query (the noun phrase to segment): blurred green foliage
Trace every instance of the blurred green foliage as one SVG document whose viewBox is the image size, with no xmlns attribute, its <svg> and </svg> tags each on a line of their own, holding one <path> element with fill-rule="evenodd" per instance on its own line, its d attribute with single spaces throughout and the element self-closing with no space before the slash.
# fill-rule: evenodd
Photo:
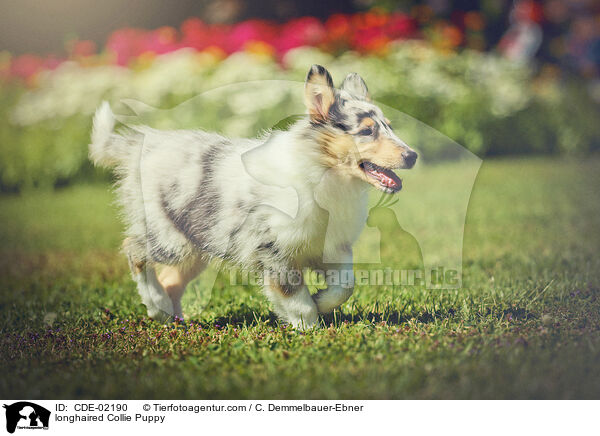
<svg viewBox="0 0 600 436">
<path fill-rule="evenodd" d="M 384 56 L 363 56 L 350 52 L 336 57 L 313 48 L 298 48 L 287 53 L 280 64 L 269 57 L 245 52 L 236 53 L 221 61 L 209 53 L 181 50 L 157 58 L 142 67 L 94 66 L 84 67 L 67 61 L 55 70 L 42 75 L 37 86 L 29 89 L 8 84 L 0 86 L 0 186 L 2 190 L 17 190 L 34 186 L 49 187 L 84 179 L 97 178 L 100 173 L 92 168 L 86 156 L 93 111 L 104 98 L 111 101 L 117 113 L 131 114 L 131 110 L 118 103 L 123 99 L 133 99 L 154 107 L 173 110 L 158 111 L 152 119 L 151 125 L 164 128 L 204 128 L 238 136 L 253 136 L 284 118 L 303 112 L 300 87 L 275 88 L 271 93 L 260 81 L 279 79 L 301 83 L 310 65 L 316 62 L 327 66 L 338 84 L 348 72 L 358 72 L 365 78 L 375 101 L 390 106 L 437 130 L 480 156 L 506 154 L 539 153 L 584 153 L 598 148 L 600 135 L 598 106 L 588 98 L 584 86 L 549 73 L 535 75 L 528 67 L 510 62 L 496 55 L 466 50 L 459 53 L 441 53 L 425 43 L 413 41 L 394 45 Z M 431 145 L 424 154 L 429 160 L 444 156 L 444 147 Z M 407 142 L 414 145 L 420 132 L 398 126 Z M 203 94 L 215 96 L 214 105 L 201 98 L 202 104 L 180 104 Z M 230 86 L 215 92 L 218 87 L 255 80 L 256 85 Z"/>
</svg>

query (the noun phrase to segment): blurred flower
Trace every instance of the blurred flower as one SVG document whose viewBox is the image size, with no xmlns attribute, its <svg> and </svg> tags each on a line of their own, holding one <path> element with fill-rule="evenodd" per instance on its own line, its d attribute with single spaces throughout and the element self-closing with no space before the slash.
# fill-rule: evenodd
<svg viewBox="0 0 600 436">
<path fill-rule="evenodd" d="M 40 72 L 46 70 L 52 70 L 60 66 L 61 60 L 52 55 L 45 58 L 38 56 L 29 54 L 25 54 L 12 59 L 10 66 L 10 76 L 13 77 L 24 80 L 29 85 L 35 84 L 36 75 Z"/>
<path fill-rule="evenodd" d="M 326 41 L 327 46 L 333 51 L 345 49 L 348 47 L 353 28 L 352 27 L 350 16 L 341 14 L 335 14 L 330 16 L 325 23 Z"/>
<path fill-rule="evenodd" d="M 183 22 L 181 26 L 182 38 L 182 45 L 186 47 L 190 47 L 197 50 L 201 50 L 207 47 L 209 43 L 209 34 L 211 33 L 209 27 L 198 18 L 189 18 Z"/>
<path fill-rule="evenodd" d="M 409 37 L 414 37 L 416 28 L 414 21 L 410 19 L 405 15 L 397 13 L 392 15 L 384 14 L 378 11 L 361 14 L 357 14 L 352 17 L 353 31 L 350 39 L 351 47 L 363 53 L 377 53 L 381 54 L 385 52 L 390 42 L 396 39 L 403 39 Z"/>
<path fill-rule="evenodd" d="M 115 56 L 115 61 L 117 65 L 127 65 L 130 61 L 133 58 L 140 55 L 143 51 L 143 38 L 144 34 L 143 30 L 128 28 L 115 31 L 110 35 L 106 44 L 106 49 Z"/>
<path fill-rule="evenodd" d="M 252 40 L 245 43 L 244 46 L 245 51 L 252 54 L 269 59 L 274 57 L 275 53 L 275 48 L 267 42 L 259 41 Z"/>
<path fill-rule="evenodd" d="M 289 50 L 303 46 L 316 46 L 324 42 L 326 35 L 325 26 L 318 19 L 311 17 L 305 17 L 292 20 L 283 25 L 282 29 L 275 42 L 275 45 L 280 55 L 285 55 Z"/>
<path fill-rule="evenodd" d="M 227 38 L 225 50 L 229 53 L 235 52 L 244 49 L 247 43 L 258 42 L 272 44 L 276 37 L 277 33 L 276 26 L 264 20 L 247 20 L 234 26 Z"/>
<path fill-rule="evenodd" d="M 482 14 L 477 11 L 469 11 L 464 16 L 464 24 L 467 29 L 475 31 L 482 31 L 485 25 L 485 21 Z"/>
<path fill-rule="evenodd" d="M 526 20 L 538 23 L 542 21 L 543 17 L 543 9 L 540 3 L 535 1 L 529 0 L 519 0 L 515 2 L 513 10 L 511 14 L 513 20 L 518 21 L 522 21 Z"/>
<path fill-rule="evenodd" d="M 449 47 L 455 47 L 461 44 L 463 39 L 463 35 L 460 29 L 456 26 L 451 25 L 447 25 L 442 27 L 442 36 L 447 42 Z"/>
<path fill-rule="evenodd" d="M 456 26 L 444 21 L 437 21 L 435 25 L 428 29 L 429 36 L 434 46 L 443 51 L 447 52 L 451 51 L 460 45 L 463 41 L 463 32 Z"/>
<path fill-rule="evenodd" d="M 386 23 L 388 19 L 387 15 L 377 10 L 367 12 L 354 14 L 352 17 L 352 21 L 355 28 L 360 29 L 379 27 L 383 27 Z"/>
<path fill-rule="evenodd" d="M 67 48 L 71 58 L 81 58 L 91 56 L 96 54 L 97 50 L 96 43 L 92 41 L 88 40 L 74 40 L 69 43 Z"/>
<path fill-rule="evenodd" d="M 68 59 L 87 66 L 110 63 L 141 69 L 148 68 L 158 56 L 175 52 L 182 48 L 212 53 L 218 60 L 237 52 L 244 51 L 260 57 L 275 57 L 281 61 L 290 50 L 302 47 L 319 47 L 324 50 L 337 53 L 352 48 L 364 54 L 372 53 L 383 54 L 388 50 L 390 42 L 418 36 L 417 21 L 404 14 L 399 13 L 387 14 L 380 11 L 371 11 L 352 15 L 334 14 L 324 23 L 315 17 L 302 17 L 282 24 L 256 19 L 247 20 L 234 25 L 208 24 L 197 18 L 190 18 L 184 21 L 179 30 L 168 26 L 152 30 L 125 28 L 114 31 L 107 39 L 103 52 L 99 55 L 95 42 L 87 40 L 75 40 L 67 43 Z M 12 60 L 10 69 L 4 71 L 3 75 L 26 79 L 33 85 L 35 74 L 42 70 L 55 68 L 60 61 L 52 57 L 45 59 L 32 55 L 25 55 Z"/>
<path fill-rule="evenodd" d="M 360 52 L 365 53 L 371 52 L 376 53 L 381 53 L 385 50 L 390 39 L 384 32 L 383 27 L 367 27 L 365 28 L 357 29 L 352 38 L 351 43 L 352 47 Z"/>
<path fill-rule="evenodd" d="M 11 74 L 14 76 L 25 79 L 28 79 L 39 71 L 43 65 L 43 61 L 40 57 L 33 55 L 26 54 L 14 58 L 11 64 Z"/>
<path fill-rule="evenodd" d="M 417 30 L 416 21 L 404 14 L 396 13 L 391 15 L 385 26 L 385 31 L 388 36 L 392 39 L 403 39 L 407 38 L 414 37 Z"/>
<path fill-rule="evenodd" d="M 175 51 L 182 47 L 178 40 L 177 30 L 171 27 L 166 26 L 144 33 L 142 39 L 142 53 L 147 52 L 158 54 L 162 54 Z"/>
</svg>

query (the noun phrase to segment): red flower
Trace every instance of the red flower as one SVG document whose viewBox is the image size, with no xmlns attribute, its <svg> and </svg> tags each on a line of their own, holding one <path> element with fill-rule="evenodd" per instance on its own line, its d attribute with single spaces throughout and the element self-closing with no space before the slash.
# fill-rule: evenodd
<svg viewBox="0 0 600 436">
<path fill-rule="evenodd" d="M 385 27 L 385 33 L 392 39 L 403 39 L 413 37 L 416 35 L 417 30 L 417 26 L 415 20 L 404 14 L 400 13 L 396 13 L 391 15 Z"/>
<path fill-rule="evenodd" d="M 207 47 L 208 39 L 209 41 L 210 30 L 206 24 L 197 18 L 190 18 L 183 22 L 181 27 L 182 37 L 182 46 L 194 48 L 198 50 L 202 50 Z"/>
<path fill-rule="evenodd" d="M 200 51 L 211 48 L 214 49 L 215 47 L 225 52 L 229 45 L 229 36 L 231 32 L 231 26 L 218 24 L 209 26 L 197 18 L 190 18 L 183 23 L 181 27 L 182 37 L 181 42 L 181 46 L 186 47 L 190 47 Z"/>
<path fill-rule="evenodd" d="M 356 14 L 352 16 L 352 21 L 354 26 L 358 29 L 372 28 L 376 27 L 380 27 L 384 26 L 387 22 L 388 16 L 379 12 L 375 11 L 369 12 Z"/>
<path fill-rule="evenodd" d="M 384 32 L 382 27 L 370 27 L 359 29 L 354 33 L 352 40 L 352 47 L 360 52 L 380 52 L 385 49 L 390 40 L 390 39 Z"/>
<path fill-rule="evenodd" d="M 219 24 L 220 25 L 214 25 L 210 27 L 210 31 L 207 40 L 207 48 L 212 47 L 217 47 L 227 53 L 227 48 L 229 44 L 228 39 L 229 35 L 231 31 L 231 26 Z"/>
<path fill-rule="evenodd" d="M 376 12 L 368 12 L 361 14 L 357 14 L 353 16 L 352 20 L 355 30 L 351 37 L 351 46 L 355 49 L 361 52 L 379 52 L 384 50 L 391 38 L 386 34 L 385 29 L 389 22 L 389 16 Z"/>
<path fill-rule="evenodd" d="M 332 49 L 343 49 L 348 48 L 353 29 L 351 19 L 348 15 L 340 14 L 334 14 L 328 18 L 325 24 L 326 34 L 326 44 Z"/>
</svg>

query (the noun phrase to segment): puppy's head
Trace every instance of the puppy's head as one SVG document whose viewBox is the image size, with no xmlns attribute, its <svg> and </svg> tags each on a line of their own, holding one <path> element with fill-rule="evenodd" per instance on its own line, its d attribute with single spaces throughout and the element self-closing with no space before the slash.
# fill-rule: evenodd
<svg viewBox="0 0 600 436">
<path fill-rule="evenodd" d="M 398 192 L 403 185 L 400 179 L 392 169 L 409 169 L 413 167 L 418 155 L 395 135 L 390 124 L 379 107 L 371 102 L 365 82 L 357 73 L 351 73 L 345 78 L 339 89 L 335 88 L 330 74 L 323 66 L 313 65 L 308 73 L 305 85 L 305 102 L 323 157 L 323 162 L 328 166 L 365 181 L 385 192 L 392 193 Z"/>
</svg>

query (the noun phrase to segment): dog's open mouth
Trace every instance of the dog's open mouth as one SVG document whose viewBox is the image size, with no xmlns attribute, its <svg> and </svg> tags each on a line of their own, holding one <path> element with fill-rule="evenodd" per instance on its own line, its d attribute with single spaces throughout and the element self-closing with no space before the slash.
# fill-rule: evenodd
<svg viewBox="0 0 600 436">
<path fill-rule="evenodd" d="M 367 161 L 362 161 L 359 165 L 366 175 L 378 182 L 379 188 L 385 192 L 392 193 L 400 191 L 402 187 L 402 180 L 390 169 L 384 168 Z"/>
</svg>

